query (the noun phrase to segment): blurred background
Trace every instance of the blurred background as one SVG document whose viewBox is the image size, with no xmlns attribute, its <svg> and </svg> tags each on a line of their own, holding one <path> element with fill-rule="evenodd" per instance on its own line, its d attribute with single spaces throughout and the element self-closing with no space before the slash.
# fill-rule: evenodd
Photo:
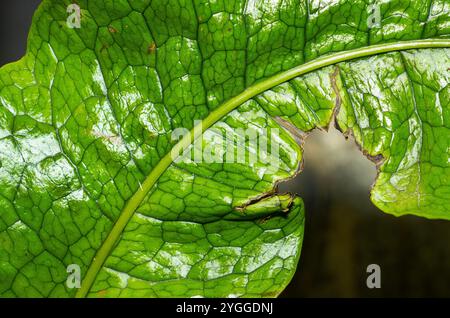
<svg viewBox="0 0 450 318">
<path fill-rule="evenodd" d="M 375 166 L 361 154 L 353 140 L 347 140 L 333 128 L 328 132 L 315 130 L 306 140 L 304 157 L 305 161 L 304 171 L 295 179 L 281 185 L 279 190 L 298 193 L 304 200 L 306 208 L 306 228 L 302 254 L 297 272 L 287 289 L 282 293 L 281 297 L 450 297 L 450 222 L 428 220 L 410 216 L 398 218 L 383 213 L 373 206 L 369 199 L 369 191 L 376 174 Z M 25 53 L 27 36 L 33 12 L 41 1 L 35 0 L 0 1 L 0 66 L 18 59 Z M 366 285 L 367 274 L 366 269 L 369 264 L 378 264 L 381 268 L 381 289 L 368 289 Z"/>
</svg>

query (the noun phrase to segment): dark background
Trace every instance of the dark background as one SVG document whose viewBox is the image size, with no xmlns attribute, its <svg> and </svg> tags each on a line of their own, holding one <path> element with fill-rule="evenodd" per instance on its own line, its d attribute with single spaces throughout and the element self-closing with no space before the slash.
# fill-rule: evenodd
<svg viewBox="0 0 450 318">
<path fill-rule="evenodd" d="M 332 129 L 329 133 L 316 131 L 307 139 L 305 151 L 305 171 L 295 179 L 280 186 L 281 191 L 297 192 L 305 200 L 307 221 L 303 248 L 298 270 L 282 297 L 450 297 L 450 222 L 428 220 L 410 216 L 398 218 L 385 214 L 372 205 L 369 199 L 369 191 L 376 174 L 375 167 L 357 149 L 352 140 L 346 141 L 344 137 Z M 18 59 L 25 53 L 27 35 L 33 13 L 40 1 L 36 0 L 13 0 L 0 2 L 0 66 Z M 373 263 L 381 266 L 381 289 L 371 290 L 366 287 L 367 266 Z"/>
</svg>

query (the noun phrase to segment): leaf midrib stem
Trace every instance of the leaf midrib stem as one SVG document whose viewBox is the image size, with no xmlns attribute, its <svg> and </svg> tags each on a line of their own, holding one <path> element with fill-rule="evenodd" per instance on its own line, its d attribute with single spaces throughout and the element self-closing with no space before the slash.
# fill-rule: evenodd
<svg viewBox="0 0 450 318">
<path fill-rule="evenodd" d="M 202 133 L 233 110 L 252 98 L 278 85 L 310 72 L 315 71 L 324 67 L 355 59 L 379 54 L 412 49 L 443 48 L 450 48 L 450 40 L 444 39 L 428 39 L 375 45 L 348 51 L 336 53 L 324 56 L 282 72 L 249 87 L 241 93 L 225 102 L 209 114 L 200 124 L 193 128 L 191 132 L 182 138 L 172 149 L 169 153 L 164 156 L 154 168 L 133 196 L 128 201 L 119 217 L 105 240 L 97 252 L 90 265 L 79 290 L 77 292 L 75 297 L 81 298 L 87 295 L 99 272 L 121 234 L 136 210 L 163 173 L 172 163 L 177 157 L 171 154 L 180 154 L 181 150 L 185 149 L 194 142 L 194 138 L 199 137 L 198 134 L 191 133 L 201 128 Z"/>
</svg>

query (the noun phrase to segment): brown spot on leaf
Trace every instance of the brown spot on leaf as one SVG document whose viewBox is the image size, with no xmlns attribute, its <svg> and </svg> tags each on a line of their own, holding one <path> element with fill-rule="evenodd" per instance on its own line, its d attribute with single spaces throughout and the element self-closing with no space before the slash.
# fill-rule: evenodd
<svg viewBox="0 0 450 318">
<path fill-rule="evenodd" d="M 154 54 L 156 50 L 156 45 L 153 41 L 148 47 L 147 51 L 149 55 L 150 54 Z"/>
<path fill-rule="evenodd" d="M 107 291 L 105 290 L 101 290 L 97 292 L 97 294 L 99 298 L 103 298 L 106 297 Z"/>
<path fill-rule="evenodd" d="M 279 292 L 275 291 L 269 291 L 271 292 L 266 292 L 262 294 L 262 297 L 265 298 L 274 298 L 278 296 Z"/>
<path fill-rule="evenodd" d="M 261 224 L 263 224 L 270 220 L 272 217 L 273 216 L 269 215 L 265 217 L 264 217 L 260 219 L 259 219 L 258 223 Z"/>
<path fill-rule="evenodd" d="M 372 162 L 378 167 L 382 165 L 385 161 L 386 160 L 382 154 L 380 154 L 372 155 L 367 152 L 367 150 L 363 149 L 362 145 L 356 140 L 354 133 L 352 129 L 350 129 L 344 132 L 341 131 L 346 139 L 348 140 L 349 138 L 353 139 L 358 149 L 362 152 L 364 156 Z"/>
<path fill-rule="evenodd" d="M 342 104 L 342 99 L 341 97 L 339 88 L 337 84 L 337 77 L 340 76 L 340 71 L 339 67 L 336 66 L 334 72 L 330 75 L 330 79 L 332 86 L 333 90 L 335 93 L 336 94 L 335 105 L 334 113 L 337 114 Z"/>
<path fill-rule="evenodd" d="M 118 32 L 117 29 L 113 28 L 115 27 L 109 26 L 108 27 L 108 31 L 111 33 L 117 33 Z"/>
</svg>

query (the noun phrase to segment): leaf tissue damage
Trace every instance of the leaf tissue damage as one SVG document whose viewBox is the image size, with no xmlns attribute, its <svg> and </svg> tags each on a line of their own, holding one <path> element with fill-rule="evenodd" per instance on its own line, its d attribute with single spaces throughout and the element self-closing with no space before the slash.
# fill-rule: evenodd
<svg viewBox="0 0 450 318">
<path fill-rule="evenodd" d="M 334 122 L 344 134 L 353 134 L 362 151 L 378 165 L 379 173 L 370 198 L 382 211 L 396 215 L 413 214 L 428 218 L 450 219 L 450 19 L 448 0 L 374 1 L 380 12 L 379 23 L 373 23 L 373 6 L 362 0 L 321 1 L 183 1 L 179 0 L 67 1 L 44 0 L 35 14 L 29 36 L 27 54 L 19 61 L 0 68 L 0 296 L 10 297 L 275 297 L 287 286 L 297 266 L 303 237 L 304 207 L 300 197 L 273 191 L 278 182 L 295 176 L 302 161 L 301 143 L 308 132 Z M 67 267 L 79 269 L 78 273 L 67 273 Z M 79 278 L 79 284 L 67 281 Z"/>
</svg>

